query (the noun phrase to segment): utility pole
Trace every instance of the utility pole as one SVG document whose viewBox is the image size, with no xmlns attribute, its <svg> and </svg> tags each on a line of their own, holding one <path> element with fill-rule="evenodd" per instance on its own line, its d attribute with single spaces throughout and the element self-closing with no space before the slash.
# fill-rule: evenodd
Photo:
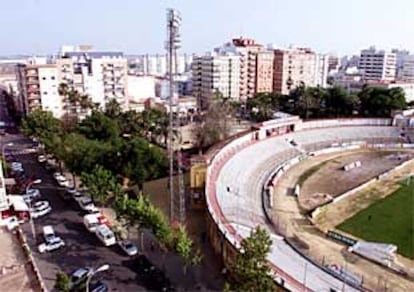
<svg viewBox="0 0 414 292">
<path fill-rule="evenodd" d="M 174 154 L 175 148 L 174 137 L 174 132 L 179 134 L 180 123 L 179 122 L 179 112 L 177 111 L 174 117 L 174 105 L 173 100 L 175 89 L 175 83 L 174 78 L 177 72 L 177 50 L 180 46 L 180 37 L 179 30 L 181 23 L 181 17 L 178 11 L 173 9 L 167 9 L 167 33 L 168 37 L 166 46 L 168 54 L 168 67 L 169 89 L 169 137 L 168 141 L 169 165 L 169 169 L 170 211 L 170 222 L 178 221 L 183 224 L 185 217 L 185 193 L 182 169 L 182 160 L 180 146 L 177 150 L 178 190 L 178 194 L 175 193 L 174 182 Z M 175 107 L 178 109 L 178 102 Z"/>
</svg>

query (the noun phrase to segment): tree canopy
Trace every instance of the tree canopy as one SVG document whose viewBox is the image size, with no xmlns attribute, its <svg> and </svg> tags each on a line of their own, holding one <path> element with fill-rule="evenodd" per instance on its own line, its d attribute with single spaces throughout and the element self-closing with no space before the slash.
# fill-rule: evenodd
<svg viewBox="0 0 414 292">
<path fill-rule="evenodd" d="M 255 98 L 247 100 L 247 109 L 250 116 L 254 121 L 261 122 L 270 119 L 275 111 L 281 110 L 288 113 L 300 116 L 305 119 L 316 118 L 332 118 L 357 116 L 370 117 L 389 117 L 393 110 L 403 109 L 407 106 L 404 93 L 401 88 L 393 88 L 389 89 L 385 88 L 366 86 L 357 94 L 349 94 L 341 87 L 335 86 L 327 88 L 317 87 L 306 87 L 301 85 L 292 90 L 289 95 L 280 95 L 273 93 L 260 93 Z"/>
<path fill-rule="evenodd" d="M 251 231 L 250 236 L 244 239 L 241 243 L 241 248 L 231 269 L 230 274 L 230 280 L 229 285 L 231 290 L 238 291 L 274 291 L 276 286 L 271 274 L 266 258 L 270 250 L 272 242 L 268 233 L 265 229 L 258 227 L 256 229 Z"/>
</svg>

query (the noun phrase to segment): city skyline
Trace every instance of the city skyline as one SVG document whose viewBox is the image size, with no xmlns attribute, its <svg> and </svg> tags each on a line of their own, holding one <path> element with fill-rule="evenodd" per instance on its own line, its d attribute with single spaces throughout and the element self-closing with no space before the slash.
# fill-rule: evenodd
<svg viewBox="0 0 414 292">
<path fill-rule="evenodd" d="M 212 49 L 233 38 L 241 36 L 252 38 L 265 45 L 272 43 L 280 47 L 294 46 L 307 47 L 323 53 L 333 52 L 339 55 L 358 53 L 360 49 L 373 45 L 383 49 L 400 48 L 413 49 L 414 43 L 408 36 L 414 34 L 414 21 L 410 19 L 409 14 L 414 8 L 414 4 L 407 0 L 396 0 L 391 4 L 387 0 L 372 1 L 342 1 L 336 4 L 326 0 L 305 1 L 297 0 L 286 2 L 271 0 L 259 0 L 253 4 L 248 0 L 234 1 L 212 1 L 197 3 L 182 0 L 153 2 L 132 1 L 124 0 L 116 2 L 105 0 L 97 2 L 92 1 L 84 2 L 77 0 L 71 1 L 69 5 L 62 5 L 50 0 L 23 0 L 16 3 L 9 1 L 2 5 L 3 14 L 0 23 L 4 29 L 0 33 L 3 40 L 7 40 L 7 45 L 0 48 L 0 55 L 33 54 L 48 54 L 57 52 L 61 45 L 72 44 L 90 44 L 101 50 L 121 50 L 128 54 L 163 53 L 166 34 L 165 21 L 167 7 L 174 7 L 180 11 L 183 19 L 182 28 L 182 52 L 201 54 Z"/>
</svg>

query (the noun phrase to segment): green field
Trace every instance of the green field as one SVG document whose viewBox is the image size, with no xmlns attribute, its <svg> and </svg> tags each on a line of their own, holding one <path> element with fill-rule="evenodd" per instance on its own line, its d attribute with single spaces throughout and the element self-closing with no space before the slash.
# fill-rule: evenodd
<svg viewBox="0 0 414 292">
<path fill-rule="evenodd" d="M 368 241 L 392 243 L 398 246 L 398 253 L 413 260 L 414 256 L 414 177 L 401 184 L 400 188 L 388 197 L 373 204 L 368 208 L 361 211 L 341 224 L 337 226 L 337 228 L 351 234 Z"/>
</svg>

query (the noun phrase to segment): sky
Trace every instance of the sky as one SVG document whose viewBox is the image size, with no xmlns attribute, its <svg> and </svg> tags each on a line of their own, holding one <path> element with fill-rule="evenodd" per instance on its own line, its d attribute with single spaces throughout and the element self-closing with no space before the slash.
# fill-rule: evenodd
<svg viewBox="0 0 414 292">
<path fill-rule="evenodd" d="M 321 53 L 335 53 L 339 55 L 358 53 L 360 49 L 375 45 L 379 48 L 404 48 L 414 51 L 414 0 L 1 0 L 0 12 L 0 55 L 23 54 L 49 54 L 56 53 L 61 45 L 80 44 L 90 44 L 101 50 L 121 50 L 128 54 L 163 53 L 166 34 L 166 8 L 177 8 L 182 14 L 182 52 L 191 53 L 204 53 L 227 42 L 232 38 L 241 36 L 251 38 L 265 45 L 272 43 L 280 47 L 292 46 L 309 47 Z"/>
</svg>

